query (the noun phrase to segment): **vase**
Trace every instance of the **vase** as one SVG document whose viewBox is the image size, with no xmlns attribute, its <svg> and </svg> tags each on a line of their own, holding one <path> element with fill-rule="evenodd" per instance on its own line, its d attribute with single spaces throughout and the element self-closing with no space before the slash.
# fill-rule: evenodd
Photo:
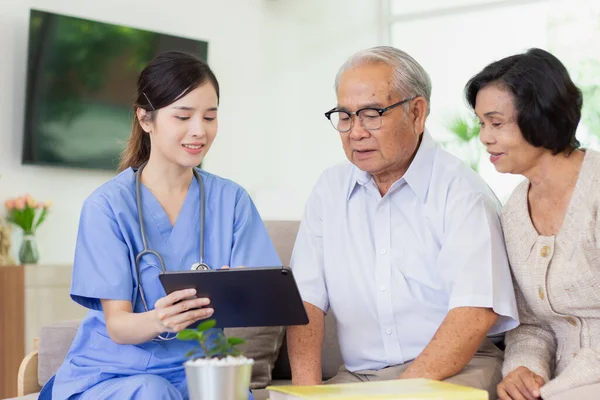
<svg viewBox="0 0 600 400">
<path fill-rule="evenodd" d="M 34 235 L 29 234 L 23 236 L 23 238 L 19 252 L 19 259 L 21 264 L 36 264 L 39 259 L 39 251 L 36 239 Z"/>
<path fill-rule="evenodd" d="M 184 363 L 185 369 L 185 373 L 188 385 L 190 400 L 247 400 L 249 396 L 252 371 L 254 360 L 243 357 L 237 358 L 230 358 L 221 360 L 207 359 L 191 360 Z"/>
</svg>

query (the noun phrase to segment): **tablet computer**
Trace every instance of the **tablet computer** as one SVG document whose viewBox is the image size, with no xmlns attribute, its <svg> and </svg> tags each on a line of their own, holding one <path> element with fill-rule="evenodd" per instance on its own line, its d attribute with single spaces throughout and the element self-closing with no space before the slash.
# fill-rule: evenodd
<svg viewBox="0 0 600 400">
<path fill-rule="evenodd" d="M 206 297 L 210 299 L 210 307 L 214 309 L 214 313 L 210 318 L 215 320 L 218 328 L 306 325 L 309 321 L 291 269 L 284 267 L 249 267 L 241 268 L 208 270 L 168 271 L 160 274 L 159 278 L 168 295 L 176 290 L 195 288 L 197 297 Z"/>
</svg>

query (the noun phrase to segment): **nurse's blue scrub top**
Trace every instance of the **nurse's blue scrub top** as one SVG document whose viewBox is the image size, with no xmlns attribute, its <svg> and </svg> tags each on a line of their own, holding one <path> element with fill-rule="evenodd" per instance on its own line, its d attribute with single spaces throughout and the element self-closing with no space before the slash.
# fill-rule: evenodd
<svg viewBox="0 0 600 400">
<path fill-rule="evenodd" d="M 130 167 L 92 193 L 83 205 L 76 246 L 71 291 L 71 296 L 74 301 L 90 309 L 79 328 L 66 359 L 56 374 L 53 390 L 53 398 L 66 399 L 108 379 L 144 373 L 158 374 L 173 382 L 185 380 L 183 365 L 185 353 L 195 345 L 189 340 L 151 341 L 137 345 L 120 345 L 111 340 L 107 332 L 100 299 L 131 300 L 135 312 L 144 312 L 139 294 L 135 265 L 136 255 L 143 250 L 136 206 L 135 173 Z M 252 201 L 246 191 L 236 183 L 199 170 L 204 182 L 206 195 L 205 242 L 205 262 L 214 270 L 224 265 L 253 267 L 262 266 L 282 266 L 263 223 Z M 148 247 L 162 254 L 167 270 L 187 270 L 199 260 L 200 208 L 199 186 L 196 179 L 192 179 L 187 196 L 173 227 L 160 203 L 145 186 L 141 187 L 142 204 Z M 146 255 L 140 263 L 143 287 L 149 309 L 153 309 L 156 301 L 166 295 L 159 280 L 160 265 L 152 255 Z"/>
</svg>

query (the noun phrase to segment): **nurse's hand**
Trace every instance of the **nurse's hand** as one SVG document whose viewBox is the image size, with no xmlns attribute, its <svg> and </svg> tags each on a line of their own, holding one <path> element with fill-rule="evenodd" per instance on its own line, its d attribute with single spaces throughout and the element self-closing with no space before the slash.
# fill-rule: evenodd
<svg viewBox="0 0 600 400">
<path fill-rule="evenodd" d="M 220 268 L 222 269 L 230 269 L 230 267 L 226 265 L 225 265 Z M 244 268 L 244 266 L 239 266 L 237 267 L 233 267 L 236 268 Z"/>
<path fill-rule="evenodd" d="M 196 322 L 210 317 L 214 311 L 212 308 L 198 308 L 208 305 L 211 301 L 207 298 L 195 298 L 196 289 L 184 289 L 172 293 L 158 300 L 155 304 L 155 309 L 151 312 L 154 312 L 160 332 L 176 333 Z"/>
</svg>

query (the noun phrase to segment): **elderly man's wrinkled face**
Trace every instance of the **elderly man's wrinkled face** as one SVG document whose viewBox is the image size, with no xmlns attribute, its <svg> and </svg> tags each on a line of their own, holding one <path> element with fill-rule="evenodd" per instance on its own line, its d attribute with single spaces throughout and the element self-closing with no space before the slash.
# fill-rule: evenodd
<svg viewBox="0 0 600 400">
<path fill-rule="evenodd" d="M 388 177 L 399 179 L 406 171 L 417 149 L 421 134 L 424 130 L 425 115 L 427 104 L 423 98 L 419 97 L 402 106 L 396 107 L 383 114 L 380 128 L 367 130 L 357 117 L 353 116 L 354 120 L 350 131 L 340 134 L 347 158 L 360 169 L 369 173 L 379 180 Z M 354 67 L 344 72 L 339 80 L 337 93 L 338 109 L 351 112 L 367 107 L 384 108 L 414 95 L 413 93 L 397 93 L 392 83 L 393 71 L 391 67 L 383 63 Z"/>
</svg>

